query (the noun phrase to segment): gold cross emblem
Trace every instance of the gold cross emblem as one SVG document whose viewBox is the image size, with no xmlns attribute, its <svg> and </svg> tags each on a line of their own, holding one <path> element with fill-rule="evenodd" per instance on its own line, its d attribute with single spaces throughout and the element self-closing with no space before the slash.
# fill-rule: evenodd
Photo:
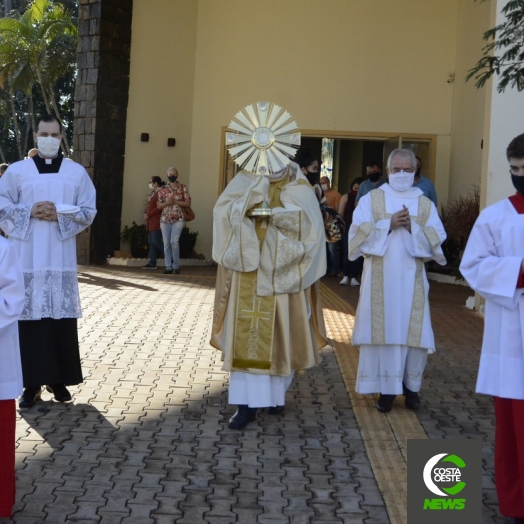
<svg viewBox="0 0 524 524">
<path fill-rule="evenodd" d="M 252 310 L 247 310 L 243 309 L 242 312 L 241 318 L 248 318 L 251 320 L 251 324 L 250 329 L 254 329 L 259 330 L 259 320 L 263 320 L 270 321 L 270 313 L 267 311 L 260 311 L 261 301 L 260 299 L 253 299 L 253 306 Z"/>
</svg>

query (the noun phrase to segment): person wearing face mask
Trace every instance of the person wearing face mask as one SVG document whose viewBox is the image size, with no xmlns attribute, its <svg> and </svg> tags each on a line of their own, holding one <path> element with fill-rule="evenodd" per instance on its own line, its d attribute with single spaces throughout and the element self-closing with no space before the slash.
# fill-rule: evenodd
<svg viewBox="0 0 524 524">
<path fill-rule="evenodd" d="M 161 211 L 160 224 L 163 239 L 165 256 L 165 269 L 164 274 L 180 274 L 179 239 L 185 224 L 182 207 L 190 207 L 191 203 L 191 199 L 188 190 L 186 186 L 178 182 L 178 172 L 173 166 L 167 169 L 167 176 L 170 183 L 161 189 L 158 194 L 157 207 Z"/>
<path fill-rule="evenodd" d="M 159 176 L 153 176 L 149 183 L 149 188 L 151 192 L 144 214 L 144 219 L 146 222 L 146 228 L 148 232 L 149 256 L 149 263 L 141 267 L 143 269 L 156 269 L 158 256 L 162 257 L 164 252 L 162 236 L 160 225 L 160 218 L 161 212 L 158 208 L 158 190 L 165 185 Z"/>
<path fill-rule="evenodd" d="M 319 203 L 326 203 L 326 198 L 319 182 L 319 164 L 317 159 L 312 155 L 310 151 L 306 150 L 297 155 L 297 162 L 301 169 L 301 171 L 313 188 L 316 196 Z"/>
<path fill-rule="evenodd" d="M 357 260 L 350 262 L 348 258 L 348 235 L 344 234 L 342 239 L 343 253 L 343 278 L 339 285 L 344 285 L 359 286 L 360 284 L 357 279 L 362 271 L 363 257 L 359 257 Z M 338 210 L 339 215 L 343 217 L 348 232 L 353 218 L 353 214 L 356 204 L 356 197 L 360 185 L 364 180 L 360 177 L 356 177 L 351 184 L 351 191 L 344 195 L 341 199 Z"/>
<path fill-rule="evenodd" d="M 430 199 L 436 207 L 438 202 L 436 191 L 434 185 L 431 180 L 421 175 L 422 163 L 421 158 L 417 156 L 417 168 L 415 173 L 414 182 L 414 186 L 420 189 L 426 197 Z"/>
<path fill-rule="evenodd" d="M 83 381 L 77 331 L 77 318 L 82 317 L 77 276 L 76 235 L 92 224 L 96 213 L 96 195 L 94 186 L 86 170 L 80 164 L 63 158 L 60 148 L 63 132 L 61 123 L 55 116 L 45 115 L 38 119 L 34 140 L 38 147 L 38 154 L 32 158 L 12 163 L 0 180 L 0 228 L 5 232 L 18 254 L 22 265 L 25 284 L 25 303 L 19 323 L 20 346 L 24 387 L 24 392 L 19 402 L 20 408 L 29 408 L 41 397 L 43 384 L 57 401 L 64 402 L 72 398 L 66 386 L 79 384 Z"/>
<path fill-rule="evenodd" d="M 358 192 L 356 198 L 356 203 L 365 195 L 370 192 L 370 191 L 379 187 L 386 182 L 382 178 L 382 173 L 380 168 L 377 162 L 371 160 L 366 166 L 366 172 L 367 180 L 360 184 Z"/>
<path fill-rule="evenodd" d="M 482 210 L 471 231 L 460 266 L 460 272 L 475 291 L 485 298 L 484 334 L 476 389 L 476 393 L 494 396 L 495 420 L 495 482 L 501 514 L 507 517 L 508 524 L 524 524 L 524 290 L 524 133 L 511 140 L 506 152 L 509 165 L 509 172 L 516 194 L 493 204 Z"/>
<path fill-rule="evenodd" d="M 406 407 L 417 410 L 421 402 L 418 395 L 428 354 L 435 351 L 434 337 L 430 319 L 428 295 L 429 285 L 425 272 L 424 261 L 433 260 L 442 265 L 446 263 L 441 247 L 446 235 L 434 204 L 419 189 L 412 187 L 417 160 L 411 150 L 397 149 L 390 154 L 387 164 L 388 182 L 362 197 L 354 212 L 349 234 L 349 259 L 354 260 L 365 255 L 359 302 L 353 333 L 353 344 L 361 347 L 357 377 L 356 392 L 363 394 L 381 393 L 376 408 L 383 413 L 391 411 L 396 395 L 403 394 Z"/>
<path fill-rule="evenodd" d="M 326 242 L 328 257 L 328 263 L 329 269 L 327 274 L 334 277 L 338 276 L 340 263 L 340 254 L 339 249 L 340 245 L 340 241 L 336 242 Z M 328 177 L 320 177 L 320 186 L 325 196 L 326 201 L 325 202 L 327 206 L 337 211 L 338 209 L 341 198 L 341 194 L 337 191 L 331 188 L 331 184 Z"/>
</svg>

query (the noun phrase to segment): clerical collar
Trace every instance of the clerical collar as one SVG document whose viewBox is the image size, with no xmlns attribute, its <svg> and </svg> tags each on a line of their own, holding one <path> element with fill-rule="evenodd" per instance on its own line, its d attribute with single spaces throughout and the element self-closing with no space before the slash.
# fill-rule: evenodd
<svg viewBox="0 0 524 524">
<path fill-rule="evenodd" d="M 58 156 L 52 159 L 41 158 L 38 154 L 33 157 L 33 160 L 40 174 L 54 173 L 58 173 L 60 169 L 63 158 L 64 158 L 60 150 Z"/>
<path fill-rule="evenodd" d="M 524 196 L 517 192 L 516 194 L 508 198 L 516 210 L 518 214 L 524 214 Z"/>
</svg>

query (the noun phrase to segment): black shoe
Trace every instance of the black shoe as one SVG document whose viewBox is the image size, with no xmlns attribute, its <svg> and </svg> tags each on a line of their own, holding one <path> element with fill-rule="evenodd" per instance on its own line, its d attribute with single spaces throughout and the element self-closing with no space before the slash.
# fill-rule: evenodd
<svg viewBox="0 0 524 524">
<path fill-rule="evenodd" d="M 179 268 L 175 268 L 174 270 L 173 268 L 173 274 L 180 274 L 180 270 Z"/>
<path fill-rule="evenodd" d="M 403 384 L 403 393 L 405 397 L 405 406 L 409 409 L 415 410 L 419 409 L 420 405 L 420 399 L 418 393 L 410 390 Z"/>
<path fill-rule="evenodd" d="M 255 421 L 256 417 L 257 408 L 250 408 L 246 405 L 239 405 L 237 411 L 229 421 L 228 427 L 231 429 L 242 429 L 250 422 Z"/>
<path fill-rule="evenodd" d="M 173 272 L 173 270 L 171 269 L 167 269 L 163 271 L 163 274 L 172 274 Z"/>
<path fill-rule="evenodd" d="M 47 391 L 53 394 L 55 400 L 59 402 L 64 402 L 71 401 L 72 397 L 70 393 L 67 389 L 64 384 L 54 384 L 52 385 L 47 385 L 46 387 Z"/>
<path fill-rule="evenodd" d="M 509 524 L 524 524 L 524 518 L 521 518 L 509 517 L 506 519 L 506 523 Z"/>
<path fill-rule="evenodd" d="M 387 413 L 391 411 L 396 395 L 394 395 L 380 394 L 380 395 L 379 399 L 376 405 L 376 408 L 379 412 L 383 413 Z"/>
<path fill-rule="evenodd" d="M 277 407 L 272 407 L 266 408 L 266 412 L 271 415 L 281 415 L 284 413 L 285 407 L 286 406 L 275 406 Z"/>
<path fill-rule="evenodd" d="M 153 269 L 153 270 L 157 269 L 157 267 L 150 264 L 146 264 L 146 265 L 140 267 L 143 269 Z"/>
<path fill-rule="evenodd" d="M 33 406 L 37 400 L 41 399 L 41 393 L 42 391 L 40 385 L 35 387 L 29 387 L 25 388 L 23 394 L 20 398 L 19 403 L 19 408 L 29 408 Z"/>
</svg>

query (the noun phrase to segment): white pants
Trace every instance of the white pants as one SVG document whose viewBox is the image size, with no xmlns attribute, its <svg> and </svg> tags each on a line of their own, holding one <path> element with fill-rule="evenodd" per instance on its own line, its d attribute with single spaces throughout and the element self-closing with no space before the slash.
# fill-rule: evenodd
<svg viewBox="0 0 524 524">
<path fill-rule="evenodd" d="M 361 345 L 356 388 L 356 392 L 363 394 L 377 393 L 388 394 L 402 394 L 403 390 L 402 383 L 410 390 L 416 392 L 420 391 L 423 373 L 426 363 L 428 353 L 427 349 L 396 345 L 385 345 L 381 346 L 369 345 Z"/>
<path fill-rule="evenodd" d="M 261 374 L 253 374 L 242 372 L 235 372 L 230 372 L 229 397 L 229 403 L 237 405 L 247 405 L 252 408 L 256 408 L 284 406 L 286 392 L 293 379 L 294 373 L 289 376 L 273 376 Z"/>
</svg>

